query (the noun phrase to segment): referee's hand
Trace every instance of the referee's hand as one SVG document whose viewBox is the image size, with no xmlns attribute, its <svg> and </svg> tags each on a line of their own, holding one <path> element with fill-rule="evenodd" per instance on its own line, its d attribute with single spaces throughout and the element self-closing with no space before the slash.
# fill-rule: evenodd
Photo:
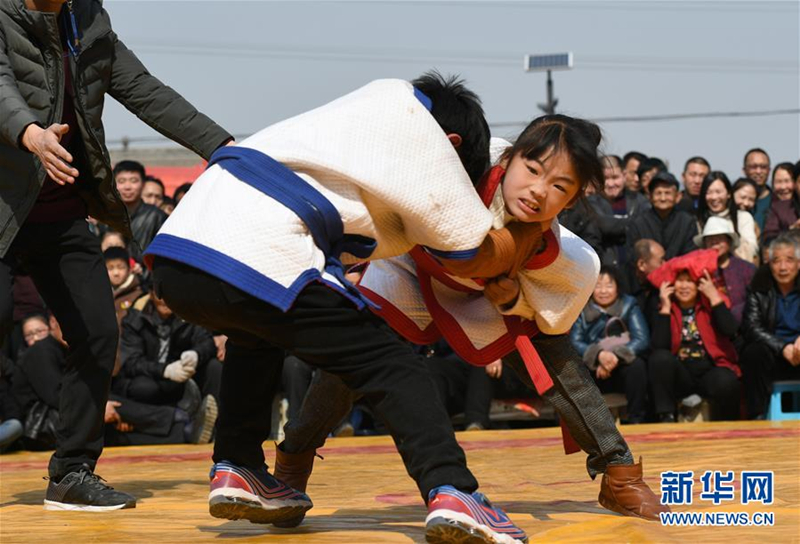
<svg viewBox="0 0 800 544">
<path fill-rule="evenodd" d="M 73 159 L 71 155 L 60 143 L 61 139 L 69 130 L 69 125 L 63 124 L 53 124 L 44 129 L 35 124 L 29 124 L 23 133 L 22 144 L 26 149 L 38 157 L 50 178 L 62 185 L 74 183 L 79 174 L 78 170 L 71 166 Z"/>
</svg>

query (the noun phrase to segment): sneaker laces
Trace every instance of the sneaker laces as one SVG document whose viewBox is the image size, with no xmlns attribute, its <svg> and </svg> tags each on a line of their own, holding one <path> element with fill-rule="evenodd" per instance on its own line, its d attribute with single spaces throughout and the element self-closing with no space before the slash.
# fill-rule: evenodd
<svg viewBox="0 0 800 544">
<path fill-rule="evenodd" d="M 481 504 L 489 508 L 494 509 L 495 508 L 489 499 L 483 494 L 477 491 L 472 493 L 472 497 Z"/>
<path fill-rule="evenodd" d="M 106 480 L 100 476 L 93 473 L 93 472 L 84 469 L 78 472 L 80 480 L 79 478 L 78 484 L 83 484 L 85 483 L 90 486 L 100 490 L 113 490 L 113 487 L 106 484 Z"/>
</svg>

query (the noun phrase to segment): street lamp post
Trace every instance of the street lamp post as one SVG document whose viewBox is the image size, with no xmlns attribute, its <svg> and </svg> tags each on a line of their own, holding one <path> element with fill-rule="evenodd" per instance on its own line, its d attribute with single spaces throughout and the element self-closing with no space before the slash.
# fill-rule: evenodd
<svg viewBox="0 0 800 544">
<path fill-rule="evenodd" d="M 554 114 L 558 101 L 554 96 L 552 75 L 552 71 L 557 70 L 570 70 L 573 66 L 573 56 L 572 52 L 542 55 L 524 55 L 524 70 L 527 72 L 537 71 L 535 72 L 547 71 L 547 102 L 544 104 L 538 104 L 538 106 L 545 114 Z"/>
</svg>

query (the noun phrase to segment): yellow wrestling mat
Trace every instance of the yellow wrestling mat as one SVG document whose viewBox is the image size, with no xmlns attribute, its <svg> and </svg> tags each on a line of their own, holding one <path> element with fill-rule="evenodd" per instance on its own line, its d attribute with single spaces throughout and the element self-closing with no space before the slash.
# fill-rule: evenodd
<svg viewBox="0 0 800 544">
<path fill-rule="evenodd" d="M 508 512 L 512 520 L 527 532 L 531 542 L 800 542 L 800 421 L 792 422 L 741 422 L 626 426 L 622 429 L 635 456 L 643 456 L 646 481 L 659 493 L 661 471 L 694 471 L 693 505 L 675 507 L 674 511 L 774 513 L 774 526 L 722 527 L 671 527 L 612 514 L 596 503 L 600 480 L 592 483 L 585 470 L 585 454 L 563 455 L 559 428 L 461 433 L 458 437 L 484 493 Z M 331 439 L 316 464 L 308 491 L 315 505 L 300 528 L 292 530 L 214 519 L 208 515 L 207 501 L 211 446 L 155 446 L 106 449 L 96 470 L 117 488 L 134 494 L 139 500 L 136 509 L 106 513 L 50 512 L 42 508 L 48 453 L 15 453 L 0 457 L 0 543 L 171 542 L 297 542 L 320 543 L 424 542 L 423 528 L 426 511 L 413 482 L 407 476 L 390 437 Z M 774 471 L 774 503 L 740 505 L 740 471 Z M 734 471 L 736 498 L 716 506 L 711 501 L 701 500 L 701 476 L 707 470 Z M 274 456 L 271 444 L 266 444 L 268 463 Z"/>
</svg>

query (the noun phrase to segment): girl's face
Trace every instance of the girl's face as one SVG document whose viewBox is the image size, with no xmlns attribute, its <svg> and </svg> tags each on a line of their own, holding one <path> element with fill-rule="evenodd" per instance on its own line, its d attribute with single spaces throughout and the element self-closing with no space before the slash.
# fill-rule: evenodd
<svg viewBox="0 0 800 544">
<path fill-rule="evenodd" d="M 777 198 L 782 201 L 791 199 L 794 188 L 794 183 L 791 175 L 785 169 L 778 169 L 775 173 L 773 180 L 773 191 Z"/>
<path fill-rule="evenodd" d="M 724 211 L 728 206 L 730 196 L 724 184 L 721 180 L 716 180 L 709 185 L 706 195 L 706 202 L 710 211 L 715 214 Z"/>
<path fill-rule="evenodd" d="M 674 295 L 679 304 L 683 307 L 691 307 L 696 303 L 698 291 L 697 284 L 692 279 L 688 272 L 682 271 L 676 278 L 674 286 L 675 287 L 675 291 Z"/>
<path fill-rule="evenodd" d="M 601 274 L 598 279 L 593 295 L 594 302 L 599 306 L 605 308 L 614 303 L 618 297 L 618 289 L 616 283 L 610 275 L 606 274 Z"/>
<path fill-rule="evenodd" d="M 734 193 L 734 200 L 738 210 L 751 211 L 754 209 L 757 195 L 755 188 L 750 185 L 744 185 Z"/>
<path fill-rule="evenodd" d="M 506 172 L 502 185 L 502 193 L 508 214 L 523 222 L 549 222 L 577 199 L 580 186 L 580 182 L 568 155 L 562 151 L 556 154 L 551 153 L 540 159 L 528 159 L 520 154 L 514 156 L 506 166 Z"/>
</svg>

